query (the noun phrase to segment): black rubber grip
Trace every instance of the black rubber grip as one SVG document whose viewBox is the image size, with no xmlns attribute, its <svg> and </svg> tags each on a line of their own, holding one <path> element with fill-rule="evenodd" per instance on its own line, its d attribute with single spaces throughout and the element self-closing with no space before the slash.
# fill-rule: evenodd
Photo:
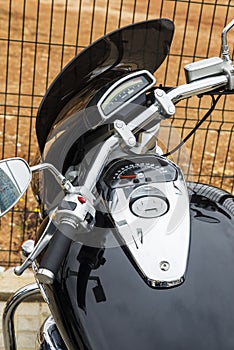
<svg viewBox="0 0 234 350">
<path fill-rule="evenodd" d="M 40 264 L 40 268 L 46 269 L 50 271 L 56 276 L 61 265 L 68 252 L 72 240 L 66 236 L 66 231 L 67 233 L 71 229 L 70 225 L 66 224 L 62 224 L 59 226 L 59 230 L 56 230 L 42 259 Z"/>
</svg>

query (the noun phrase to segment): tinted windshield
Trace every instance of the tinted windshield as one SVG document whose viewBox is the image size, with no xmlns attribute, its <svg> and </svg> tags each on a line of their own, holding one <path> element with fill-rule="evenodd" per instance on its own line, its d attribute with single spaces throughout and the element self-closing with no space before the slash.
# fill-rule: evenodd
<svg viewBox="0 0 234 350">
<path fill-rule="evenodd" d="M 40 106 L 37 118 L 37 136 L 41 152 L 43 151 L 46 139 L 54 122 L 62 108 L 76 95 L 82 90 L 98 79 L 113 71 L 127 69 L 131 71 L 139 69 L 146 69 L 152 73 L 156 71 L 163 61 L 169 52 L 174 30 L 174 25 L 169 19 L 158 19 L 138 23 L 119 29 L 109 34 L 104 36 L 86 48 L 71 61 L 63 70 L 50 86 Z"/>
</svg>

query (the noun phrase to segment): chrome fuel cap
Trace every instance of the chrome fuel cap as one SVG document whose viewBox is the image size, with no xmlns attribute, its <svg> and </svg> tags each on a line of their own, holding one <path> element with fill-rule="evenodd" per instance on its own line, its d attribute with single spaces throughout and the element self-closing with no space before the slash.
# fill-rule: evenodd
<svg viewBox="0 0 234 350">
<path fill-rule="evenodd" d="M 133 214 L 140 217 L 145 218 L 155 218 L 161 216 L 166 213 L 168 209 L 168 205 L 165 199 L 161 197 L 155 196 L 146 196 L 135 199 L 131 204 L 130 207 Z"/>
<path fill-rule="evenodd" d="M 161 191 L 152 186 L 142 186 L 135 190 L 130 200 L 130 208 L 133 214 L 139 217 L 146 218 L 154 218 L 159 217 L 166 213 L 169 208 L 169 204 L 166 198 Z"/>
</svg>

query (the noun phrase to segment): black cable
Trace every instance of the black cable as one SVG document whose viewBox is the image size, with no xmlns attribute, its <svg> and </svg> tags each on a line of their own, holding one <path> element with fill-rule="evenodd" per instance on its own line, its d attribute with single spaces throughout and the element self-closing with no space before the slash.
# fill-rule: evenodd
<svg viewBox="0 0 234 350">
<path fill-rule="evenodd" d="M 212 98 L 213 103 L 212 105 L 208 111 L 204 116 L 197 124 L 187 136 L 173 149 L 170 151 L 162 155 L 162 156 L 166 157 L 176 152 L 195 132 L 202 124 L 210 115 L 213 111 L 217 103 L 222 95 L 220 95 L 215 99 L 213 95 L 211 96 Z"/>
</svg>

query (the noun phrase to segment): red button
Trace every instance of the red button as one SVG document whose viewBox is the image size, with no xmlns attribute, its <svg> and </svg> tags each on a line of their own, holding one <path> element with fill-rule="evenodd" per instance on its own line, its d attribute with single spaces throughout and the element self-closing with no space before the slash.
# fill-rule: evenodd
<svg viewBox="0 0 234 350">
<path fill-rule="evenodd" d="M 77 197 L 79 202 L 83 204 L 86 203 L 86 199 L 82 196 L 79 196 Z"/>
</svg>

